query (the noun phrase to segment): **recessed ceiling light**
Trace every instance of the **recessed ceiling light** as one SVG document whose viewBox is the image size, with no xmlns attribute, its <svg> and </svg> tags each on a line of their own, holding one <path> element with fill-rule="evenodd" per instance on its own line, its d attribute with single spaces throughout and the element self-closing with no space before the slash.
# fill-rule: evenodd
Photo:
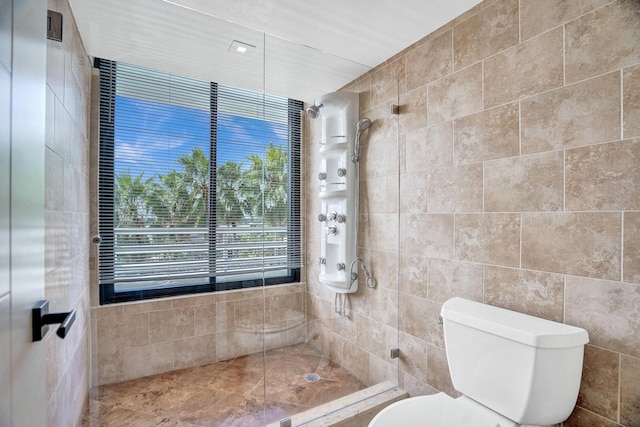
<svg viewBox="0 0 640 427">
<path fill-rule="evenodd" d="M 255 48 L 255 46 L 253 45 L 236 40 L 234 40 L 230 45 L 228 49 L 228 51 L 241 53 L 245 53 L 249 51 L 250 50 Z"/>
</svg>

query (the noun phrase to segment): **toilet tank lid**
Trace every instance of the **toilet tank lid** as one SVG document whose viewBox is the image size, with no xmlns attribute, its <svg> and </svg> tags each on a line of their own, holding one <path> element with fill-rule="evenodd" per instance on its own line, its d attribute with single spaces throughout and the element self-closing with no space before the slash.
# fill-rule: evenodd
<svg viewBox="0 0 640 427">
<path fill-rule="evenodd" d="M 584 329 L 548 320 L 477 302 L 455 297 L 445 302 L 442 307 L 441 315 L 444 320 L 461 324 L 528 345 L 540 348 L 568 348 L 583 345 L 588 342 L 588 333 Z"/>
</svg>

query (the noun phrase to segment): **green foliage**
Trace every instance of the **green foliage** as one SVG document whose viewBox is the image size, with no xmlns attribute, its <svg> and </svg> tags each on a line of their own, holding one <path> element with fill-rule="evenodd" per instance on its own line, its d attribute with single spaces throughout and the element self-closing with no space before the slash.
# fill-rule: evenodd
<svg viewBox="0 0 640 427">
<path fill-rule="evenodd" d="M 154 178 L 143 179 L 144 172 L 134 179 L 129 172 L 115 177 L 115 196 L 116 227 L 161 227 L 165 228 L 186 227 L 207 227 L 208 216 L 210 176 L 209 169 L 209 160 L 201 148 L 196 148 L 189 154 L 181 157 L 176 161 L 182 168 Z M 242 223 L 263 223 L 267 226 L 285 226 L 287 221 L 288 183 L 288 155 L 282 146 L 276 147 L 271 143 L 263 158 L 258 155 L 246 156 L 249 163 L 248 168 L 237 162 L 229 161 L 219 166 L 216 175 L 216 218 L 218 225 L 235 226 Z"/>
</svg>

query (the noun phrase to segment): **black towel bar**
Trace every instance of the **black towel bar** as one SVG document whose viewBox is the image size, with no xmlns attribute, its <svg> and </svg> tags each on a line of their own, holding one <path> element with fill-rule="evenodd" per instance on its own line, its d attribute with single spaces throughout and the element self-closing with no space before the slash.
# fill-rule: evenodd
<svg viewBox="0 0 640 427">
<path fill-rule="evenodd" d="M 48 331 L 49 327 L 48 324 L 60 324 L 56 332 L 59 337 L 64 339 L 75 320 L 76 314 L 76 310 L 60 313 L 49 313 L 49 304 L 48 300 L 40 300 L 32 310 L 32 319 L 33 341 L 41 341 Z"/>
</svg>

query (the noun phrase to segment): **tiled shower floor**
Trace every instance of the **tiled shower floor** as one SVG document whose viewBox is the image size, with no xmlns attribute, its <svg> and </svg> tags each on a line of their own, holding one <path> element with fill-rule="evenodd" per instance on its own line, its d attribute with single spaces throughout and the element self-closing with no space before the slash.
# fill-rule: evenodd
<svg viewBox="0 0 640 427">
<path fill-rule="evenodd" d="M 366 387 L 351 374 L 332 362 L 307 343 L 267 351 L 264 359 L 262 353 L 211 364 L 94 388 L 90 393 L 89 408 L 83 420 L 83 427 L 161 426 L 166 427 L 211 426 L 232 426 L 243 427 L 262 426 L 362 389 Z M 316 373 L 321 378 L 315 382 L 309 382 L 303 377 L 309 373 Z M 266 393 L 263 385 L 266 378 Z"/>
</svg>

